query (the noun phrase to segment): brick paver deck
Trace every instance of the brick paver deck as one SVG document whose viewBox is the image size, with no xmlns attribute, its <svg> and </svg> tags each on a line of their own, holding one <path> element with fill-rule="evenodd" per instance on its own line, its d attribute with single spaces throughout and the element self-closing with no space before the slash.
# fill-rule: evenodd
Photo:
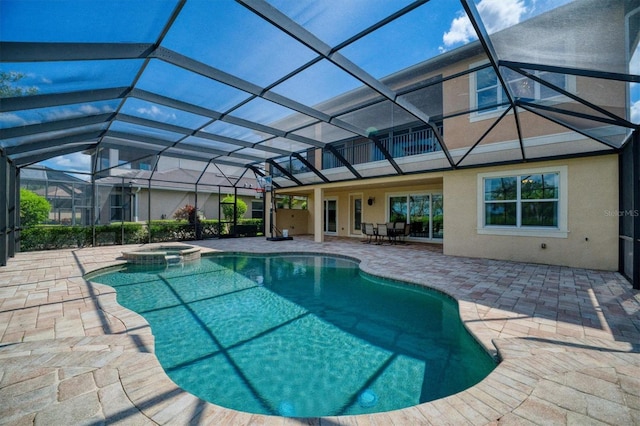
<svg viewBox="0 0 640 426">
<path fill-rule="evenodd" d="M 438 246 L 419 244 L 384 246 L 364 244 L 352 239 L 329 239 L 323 243 L 314 243 L 310 237 L 296 237 L 291 241 L 270 242 L 262 238 L 225 239 L 196 242 L 205 249 L 217 251 L 334 253 L 359 258 L 363 271 L 433 287 L 458 299 L 462 320 L 483 346 L 502 360 L 498 367 L 481 383 L 461 393 L 411 408 L 372 415 L 303 419 L 256 415 L 225 409 L 201 400 L 177 387 L 164 373 L 155 356 L 152 332 L 143 318 L 117 304 L 113 288 L 87 281 L 82 277 L 88 272 L 119 263 L 123 246 L 21 253 L 0 269 L 0 424 L 37 424 L 48 425 L 107 424 L 289 425 L 310 424 L 320 425 L 515 424 L 595 424 L 628 425 L 640 424 L 640 293 L 617 273 L 532 264 L 444 256 Z"/>
</svg>

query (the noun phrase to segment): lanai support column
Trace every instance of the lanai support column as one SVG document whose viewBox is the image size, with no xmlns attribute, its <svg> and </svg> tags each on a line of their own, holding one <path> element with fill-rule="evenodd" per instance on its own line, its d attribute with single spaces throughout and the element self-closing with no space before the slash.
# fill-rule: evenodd
<svg viewBox="0 0 640 426">
<path fill-rule="evenodd" d="M 634 289 L 640 290 L 640 131 L 636 130 L 634 133 L 632 144 L 633 143 L 632 151 L 633 159 L 633 186 L 632 191 L 634 199 L 633 222 L 633 236 L 634 240 L 633 245 L 633 269 L 632 284 Z"/>
<path fill-rule="evenodd" d="M 321 188 L 314 188 L 313 198 L 314 202 L 313 204 L 314 230 L 314 241 L 320 243 L 324 242 L 324 205 L 323 200 L 324 190 Z"/>
<path fill-rule="evenodd" d="M 623 149 L 620 155 L 619 167 L 620 173 L 620 205 L 618 214 L 620 242 L 619 253 L 619 271 L 629 279 L 635 289 L 640 289 L 640 133 L 636 130 L 632 138 Z"/>
<path fill-rule="evenodd" d="M 263 193 L 264 205 L 263 215 L 264 225 L 264 231 L 265 237 L 269 238 L 273 237 L 273 221 L 275 220 L 275 216 L 273 211 L 272 196 L 272 191 L 266 191 Z M 267 208 L 269 209 L 267 212 Z"/>
<path fill-rule="evenodd" d="M 9 230 L 8 241 L 8 257 L 14 257 L 16 252 L 17 231 L 19 220 L 19 181 L 16 167 L 14 163 L 9 163 L 8 167 L 8 171 L 10 178 L 8 181 L 8 223 L 7 225 Z"/>
<path fill-rule="evenodd" d="M 13 178 L 9 173 L 9 164 L 8 159 L 3 152 L 0 156 L 0 266 L 4 266 L 7 265 L 8 257 L 8 242 L 10 233 L 8 216 L 9 198 L 9 180 Z"/>
</svg>

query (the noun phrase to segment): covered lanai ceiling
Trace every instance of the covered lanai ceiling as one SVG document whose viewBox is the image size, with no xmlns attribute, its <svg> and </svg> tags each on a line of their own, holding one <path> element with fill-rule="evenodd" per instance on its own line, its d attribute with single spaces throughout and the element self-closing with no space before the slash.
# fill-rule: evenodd
<svg viewBox="0 0 640 426">
<path fill-rule="evenodd" d="M 396 0 L 109 0 L 0 0 L 0 150 L 20 168 L 60 156 L 111 148 L 127 151 L 130 161 L 163 157 L 193 160 L 229 176 L 267 173 L 266 163 L 280 171 L 276 184 L 283 187 L 367 177 L 376 174 L 403 174 L 501 162 L 617 151 L 627 142 L 640 121 L 640 56 L 638 52 L 639 0 L 442 0 L 420 1 Z M 449 138 L 441 123 L 459 117 L 472 118 L 484 109 L 480 102 L 455 102 L 455 98 L 475 98 L 469 82 L 481 70 L 495 79 L 503 111 L 484 124 L 485 131 L 463 143 Z M 378 133 L 409 126 L 421 126 L 434 133 L 439 147 L 437 160 L 408 165 L 398 161 L 379 140 Z M 352 140 L 372 141 L 380 151 L 380 171 L 364 173 L 335 148 L 335 143 Z M 486 150 L 469 160 L 498 123 L 510 123 L 515 148 Z M 562 142 L 528 146 L 527 130 L 541 121 L 565 131 Z M 327 174 L 309 152 L 328 153 L 338 160 L 345 173 Z M 280 164 L 290 158 L 302 162 L 309 173 L 302 179 Z M 529 96 L 522 93 L 532 86 L 557 96 Z M 587 81 L 592 91 L 570 81 Z M 101 166 L 94 161 L 92 174 Z"/>
</svg>

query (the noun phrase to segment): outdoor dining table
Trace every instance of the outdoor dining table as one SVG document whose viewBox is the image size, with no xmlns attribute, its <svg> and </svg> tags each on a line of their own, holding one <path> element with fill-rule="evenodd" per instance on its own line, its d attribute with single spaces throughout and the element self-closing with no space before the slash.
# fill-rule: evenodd
<svg viewBox="0 0 640 426">
<path fill-rule="evenodd" d="M 396 244 L 400 236 L 404 235 L 405 230 L 404 227 L 400 228 L 396 227 L 394 223 L 375 224 L 371 223 L 363 223 L 363 234 L 369 238 L 362 242 L 371 243 L 372 238 L 377 245 L 382 245 L 385 238 L 389 240 L 390 244 Z"/>
</svg>

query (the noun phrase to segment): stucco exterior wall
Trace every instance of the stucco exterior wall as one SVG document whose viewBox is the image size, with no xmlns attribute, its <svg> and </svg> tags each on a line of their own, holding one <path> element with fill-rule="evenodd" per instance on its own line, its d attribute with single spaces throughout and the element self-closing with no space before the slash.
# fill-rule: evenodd
<svg viewBox="0 0 640 426">
<path fill-rule="evenodd" d="M 308 231 L 309 224 L 309 216 L 310 218 L 309 210 L 295 209 L 278 209 L 275 214 L 276 227 L 281 231 L 287 228 L 289 236 L 309 234 L 312 233 Z"/>
<path fill-rule="evenodd" d="M 504 110 L 503 109 L 493 112 L 486 112 L 482 114 L 472 113 L 453 116 L 443 121 L 446 146 L 451 150 L 470 147 L 492 126 Z M 568 76 L 567 87 L 570 92 L 577 93 L 590 100 L 596 100 L 598 105 L 620 116 L 624 116 L 625 87 L 617 82 L 611 81 L 599 81 L 595 84 L 592 78 Z M 474 108 L 475 86 L 475 76 L 471 73 L 443 82 L 443 114 L 447 115 Z M 566 133 L 567 129 L 544 118 L 520 108 L 518 117 L 524 138 L 534 138 Z M 485 145 L 493 143 L 519 140 L 512 111 L 485 136 L 480 145 Z M 480 55 L 444 70 L 444 74 L 448 75 L 466 71 L 470 68 L 488 61 Z M 571 111 L 580 111 L 580 107 L 566 97 L 557 96 L 554 100 L 557 108 L 565 108 Z M 581 107 L 586 111 L 586 107 Z"/>
<path fill-rule="evenodd" d="M 618 219 L 615 214 L 618 208 L 618 157 L 613 155 L 513 165 L 507 166 L 446 172 L 444 176 L 444 253 L 450 255 L 490 258 L 607 270 L 618 270 Z M 478 173 L 496 172 L 559 166 L 567 166 L 567 238 L 524 236 L 483 235 L 478 233 L 478 202 Z"/>
<path fill-rule="evenodd" d="M 168 219 L 172 219 L 174 212 L 188 204 L 195 205 L 195 194 L 192 192 L 185 192 L 170 190 L 153 189 L 151 201 L 151 220 L 161 219 L 163 215 Z M 219 203 L 218 194 L 206 193 L 198 193 L 198 203 L 199 209 L 207 219 L 218 219 Z M 138 221 L 147 221 L 149 209 L 148 202 L 148 191 L 143 189 L 139 192 L 138 199 Z M 256 198 L 245 196 L 239 196 L 247 205 L 247 210 L 243 217 L 246 218 L 251 218 L 251 201 Z"/>
</svg>

